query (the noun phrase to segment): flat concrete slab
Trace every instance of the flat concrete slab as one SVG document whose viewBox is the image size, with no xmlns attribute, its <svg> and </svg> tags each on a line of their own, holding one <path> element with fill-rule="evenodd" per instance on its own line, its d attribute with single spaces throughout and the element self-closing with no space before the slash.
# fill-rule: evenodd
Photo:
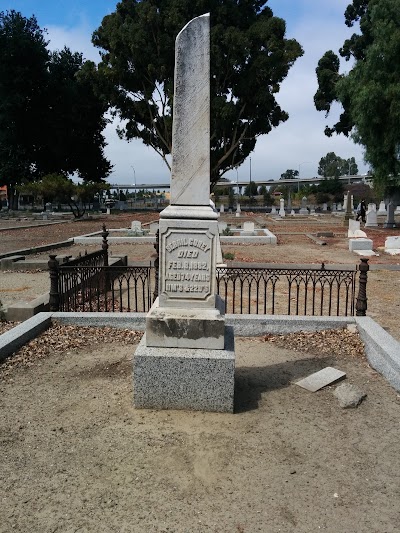
<svg viewBox="0 0 400 533">
<path fill-rule="evenodd" d="M 346 373 L 332 367 L 327 367 L 315 373 L 314 373 L 299 381 L 295 384 L 311 392 L 315 392 L 326 386 L 346 377 Z"/>
</svg>

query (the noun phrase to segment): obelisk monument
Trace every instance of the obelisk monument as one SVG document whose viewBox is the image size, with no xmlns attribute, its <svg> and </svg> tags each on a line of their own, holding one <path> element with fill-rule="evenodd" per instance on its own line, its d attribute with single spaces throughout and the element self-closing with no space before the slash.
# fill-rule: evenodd
<svg viewBox="0 0 400 533">
<path fill-rule="evenodd" d="M 208 13 L 190 21 L 176 37 L 171 190 L 171 203 L 160 215 L 160 250 L 159 295 L 146 318 L 146 332 L 134 356 L 134 403 L 136 407 L 194 409 L 231 412 L 233 408 L 234 376 L 234 348 L 233 329 L 225 326 L 224 303 L 216 293 L 216 248 L 218 236 L 217 214 L 210 205 L 210 19 Z"/>
</svg>

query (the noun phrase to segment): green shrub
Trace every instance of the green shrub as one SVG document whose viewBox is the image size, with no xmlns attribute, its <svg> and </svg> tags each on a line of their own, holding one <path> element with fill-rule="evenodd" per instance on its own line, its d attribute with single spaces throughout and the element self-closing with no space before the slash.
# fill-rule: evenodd
<svg viewBox="0 0 400 533">
<path fill-rule="evenodd" d="M 228 252 L 221 254 L 223 255 L 223 259 L 228 260 L 234 260 L 235 256 L 235 254 L 230 252 Z"/>
<path fill-rule="evenodd" d="M 222 231 L 222 235 L 225 236 L 230 236 L 234 234 L 231 231 L 229 226 L 228 226 Z"/>
</svg>

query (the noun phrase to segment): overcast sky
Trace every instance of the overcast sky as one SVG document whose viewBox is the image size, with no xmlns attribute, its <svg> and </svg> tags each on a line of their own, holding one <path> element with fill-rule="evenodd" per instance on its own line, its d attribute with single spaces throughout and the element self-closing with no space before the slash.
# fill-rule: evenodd
<svg viewBox="0 0 400 533">
<path fill-rule="evenodd" d="M 277 179 L 287 169 L 298 169 L 302 178 L 316 176 L 319 159 L 331 151 L 346 159 L 355 156 L 361 174 L 369 169 L 364 165 L 362 148 L 343 136 L 326 137 L 323 132 L 326 125 L 333 125 L 337 120 L 341 109 L 336 106 L 328 119 L 314 108 L 313 96 L 317 88 L 315 70 L 318 61 L 325 51 L 332 49 L 336 52 L 345 40 L 353 31 L 344 25 L 344 11 L 351 0 L 269 0 L 268 4 L 276 15 L 285 19 L 287 23 L 287 38 L 296 38 L 304 49 L 304 56 L 297 60 L 282 85 L 277 99 L 282 108 L 289 113 L 289 120 L 268 134 L 259 138 L 255 150 L 251 156 L 252 180 Z M 115 11 L 116 0 L 0 0 L 0 10 L 15 9 L 27 17 L 35 15 L 40 26 L 48 29 L 49 48 L 60 49 L 66 45 L 73 51 L 81 51 L 86 59 L 99 61 L 99 52 L 91 44 L 91 35 L 100 24 L 104 16 Z M 169 181 L 168 170 L 158 155 L 139 141 L 126 142 L 119 139 L 115 132 L 115 124 L 109 124 L 105 131 L 107 143 L 106 155 L 114 166 L 113 172 L 107 180 L 111 183 L 133 184 L 135 173 L 136 183 L 152 183 Z M 238 179 L 248 179 L 250 170 L 249 158 L 238 170 Z M 224 175 L 230 179 L 236 181 L 236 170 Z M 349 70 L 350 64 L 343 62 L 342 71 Z"/>
</svg>

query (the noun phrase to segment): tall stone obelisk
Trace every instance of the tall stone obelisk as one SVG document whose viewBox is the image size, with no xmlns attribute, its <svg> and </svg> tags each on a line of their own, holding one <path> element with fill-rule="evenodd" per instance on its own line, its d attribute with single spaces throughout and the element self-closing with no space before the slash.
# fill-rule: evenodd
<svg viewBox="0 0 400 533">
<path fill-rule="evenodd" d="M 194 409 L 218 411 L 232 411 L 234 384 L 234 342 L 232 329 L 225 326 L 224 303 L 216 293 L 216 247 L 218 235 L 217 213 L 211 208 L 209 199 L 210 185 L 210 18 L 208 14 L 192 19 L 181 31 L 176 38 L 171 190 L 171 203 L 160 215 L 160 251 L 159 296 L 146 317 L 146 332 L 134 356 L 134 403 L 136 407 Z"/>
</svg>

